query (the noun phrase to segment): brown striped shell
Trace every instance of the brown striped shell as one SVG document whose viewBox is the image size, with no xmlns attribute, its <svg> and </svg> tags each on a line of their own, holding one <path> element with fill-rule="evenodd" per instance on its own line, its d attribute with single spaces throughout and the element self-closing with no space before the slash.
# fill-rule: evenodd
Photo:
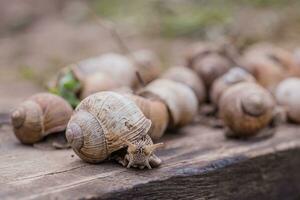
<svg viewBox="0 0 300 200">
<path fill-rule="evenodd" d="M 88 162 L 97 163 L 105 160 L 114 152 L 127 146 L 124 142 L 135 143 L 146 135 L 151 126 L 151 121 L 145 117 L 136 104 L 128 98 L 115 92 L 100 92 L 89 96 L 82 101 L 77 107 L 74 114 L 68 124 L 66 135 L 68 141 L 75 152 L 80 158 Z"/>
<path fill-rule="evenodd" d="M 254 83 L 247 82 L 243 82 L 232 86 L 223 94 L 220 100 L 220 112 L 221 116 L 224 121 L 225 125 L 231 130 L 234 135 L 239 136 L 251 136 L 257 134 L 261 130 L 267 126 L 270 122 L 272 118 L 273 109 L 275 105 L 272 95 L 266 90 L 260 86 Z"/>
<path fill-rule="evenodd" d="M 198 102 L 197 97 L 191 88 L 181 83 L 166 79 L 157 79 L 149 84 L 139 92 L 140 95 L 148 98 L 153 97 L 162 100 L 166 104 L 170 114 L 170 126 L 173 127 L 183 126 L 191 122 L 196 114 L 198 110 Z"/>
<path fill-rule="evenodd" d="M 210 101 L 216 106 L 218 106 L 219 100 L 224 92 L 230 87 L 235 84 L 242 82 L 254 82 L 256 81 L 254 77 L 249 73 L 243 69 L 238 67 L 235 67 L 231 69 L 226 73 L 220 77 L 213 83 L 212 88 L 210 91 Z"/>
<path fill-rule="evenodd" d="M 23 143 L 28 144 L 32 144 L 37 142 L 43 139 L 47 135 L 52 133 L 59 132 L 65 130 L 65 129 L 73 111 L 71 107 L 65 100 L 58 96 L 48 93 L 41 93 L 32 96 L 18 106 L 11 114 L 11 118 L 14 132 L 18 139 Z"/>
<path fill-rule="evenodd" d="M 186 67 L 180 66 L 176 66 L 168 69 L 167 71 L 163 73 L 161 77 L 163 78 L 172 80 L 177 82 L 182 83 L 188 86 L 194 91 L 198 98 L 199 103 L 203 103 L 205 101 L 206 97 L 206 93 L 204 84 L 202 80 L 198 77 L 196 73 L 190 69 Z"/>
<path fill-rule="evenodd" d="M 135 95 L 131 94 L 126 95 L 126 96 L 133 100 L 141 110 L 146 117 L 147 118 L 151 120 L 152 124 L 148 134 L 153 140 L 156 140 L 162 137 L 168 125 L 169 121 L 168 109 L 167 108 L 165 104 L 161 101 L 156 99 L 148 98 L 149 99 L 145 98 Z"/>
</svg>

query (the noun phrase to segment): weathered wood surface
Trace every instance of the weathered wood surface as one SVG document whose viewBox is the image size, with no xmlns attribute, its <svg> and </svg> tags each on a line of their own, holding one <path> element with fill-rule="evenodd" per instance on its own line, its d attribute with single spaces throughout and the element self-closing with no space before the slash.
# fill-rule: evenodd
<svg viewBox="0 0 300 200">
<path fill-rule="evenodd" d="M 115 163 L 108 162 L 103 164 L 93 165 L 82 162 L 71 150 L 45 150 L 22 145 L 15 138 L 10 127 L 6 125 L 0 128 L 0 199 L 300 199 L 300 127 L 289 125 L 280 127 L 274 137 L 261 140 L 229 140 L 224 137 L 221 129 L 213 129 L 197 125 L 189 126 L 174 134 L 168 134 L 163 140 L 166 144 L 164 149 L 160 150 L 158 154 L 164 162 L 160 168 L 151 170 L 144 170 L 126 169 Z"/>
</svg>

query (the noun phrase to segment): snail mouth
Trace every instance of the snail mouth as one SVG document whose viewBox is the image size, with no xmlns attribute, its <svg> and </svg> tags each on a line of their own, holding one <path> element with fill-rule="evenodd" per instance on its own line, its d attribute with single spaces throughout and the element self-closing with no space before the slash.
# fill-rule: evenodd
<svg viewBox="0 0 300 200">
<path fill-rule="evenodd" d="M 263 115 L 266 111 L 267 109 L 264 100 L 263 96 L 258 94 L 251 94 L 244 97 L 241 102 L 243 112 L 251 116 L 256 117 Z"/>
</svg>

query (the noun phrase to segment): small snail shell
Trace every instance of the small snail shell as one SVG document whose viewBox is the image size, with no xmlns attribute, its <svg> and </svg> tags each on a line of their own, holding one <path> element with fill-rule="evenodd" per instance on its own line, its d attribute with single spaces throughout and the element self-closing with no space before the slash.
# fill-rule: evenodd
<svg viewBox="0 0 300 200">
<path fill-rule="evenodd" d="M 145 50 L 140 50 L 136 51 L 131 54 L 133 61 L 135 64 L 137 68 L 137 69 L 141 76 L 144 82 L 147 83 L 151 82 L 153 80 L 158 77 L 161 72 L 161 67 L 160 69 L 161 64 L 159 59 L 157 55 L 153 52 L 149 50 L 143 49 Z"/>
<path fill-rule="evenodd" d="M 203 81 L 205 85 L 208 91 L 214 81 L 216 79 L 225 73 L 229 70 L 231 66 L 231 62 L 226 58 L 225 57 L 218 54 L 209 54 L 201 59 L 197 60 L 192 67 L 193 69 Z"/>
<path fill-rule="evenodd" d="M 163 101 L 167 105 L 170 115 L 170 126 L 173 127 L 179 126 L 183 126 L 191 122 L 193 118 L 196 114 L 198 110 L 198 101 L 196 96 L 192 89 L 185 85 L 184 84 L 165 79 L 157 79 L 149 84 L 138 93 L 146 98 L 152 97 L 157 98 Z"/>
<path fill-rule="evenodd" d="M 206 97 L 206 93 L 204 84 L 202 80 L 190 69 L 186 67 L 180 66 L 175 66 L 177 67 L 172 67 L 168 69 L 164 74 L 163 72 L 162 78 L 169 79 L 178 82 L 182 83 L 190 87 L 195 93 L 198 98 L 199 103 L 203 103 L 205 101 Z"/>
<path fill-rule="evenodd" d="M 141 110 L 145 116 L 147 118 L 151 120 L 152 124 L 148 134 L 153 140 L 156 140 L 160 138 L 164 133 L 168 125 L 169 121 L 168 111 L 166 106 L 162 101 L 150 98 L 148 99 L 136 95 L 130 94 L 129 95 L 125 95 L 128 97 L 136 103 L 137 105 Z"/>
<path fill-rule="evenodd" d="M 114 90 L 114 89 L 119 87 L 119 85 L 113 79 L 106 75 L 100 72 L 94 74 L 86 76 L 83 80 L 83 84 L 80 94 L 80 98 L 83 99 L 88 96 L 97 92 L 104 91 Z"/>
<path fill-rule="evenodd" d="M 206 56 L 210 54 L 215 53 L 217 50 L 216 46 L 210 43 L 199 42 L 195 44 L 194 44 L 187 49 L 186 52 L 187 52 L 185 58 L 186 56 L 186 59 L 187 63 L 186 63 L 188 67 L 193 68 L 193 66 L 196 60 L 201 59 Z"/>
<path fill-rule="evenodd" d="M 137 80 L 136 77 L 136 69 L 134 65 L 128 57 L 113 53 L 107 53 L 109 54 L 104 54 L 98 57 L 91 58 L 78 63 L 72 67 L 73 72 L 79 80 L 83 79 L 87 76 L 99 72 L 101 72 L 121 86 L 126 86 L 133 87 Z"/>
<path fill-rule="evenodd" d="M 232 86 L 225 91 L 220 100 L 220 114 L 223 119 L 225 124 L 235 135 L 242 136 L 251 136 L 256 134 L 262 129 L 266 127 L 270 122 L 272 118 L 273 109 L 275 105 L 274 101 L 270 93 L 266 90 L 260 86 L 254 83 L 247 82 L 243 82 Z"/>
<path fill-rule="evenodd" d="M 291 53 L 282 49 L 266 43 L 260 43 L 250 47 L 245 51 L 244 56 L 245 64 L 245 68 L 252 73 L 260 84 L 272 92 L 275 89 L 277 84 L 286 77 L 290 75 L 295 75 L 299 74 L 299 70 L 296 66 Z"/>
<path fill-rule="evenodd" d="M 97 163 L 105 160 L 114 152 L 127 146 L 124 141 L 131 143 L 137 143 L 142 138 L 146 136 L 151 126 L 151 121 L 145 117 L 136 104 L 128 98 L 115 92 L 100 92 L 89 96 L 82 101 L 77 107 L 68 124 L 66 135 L 68 141 L 75 152 L 80 158 L 88 162 Z"/>
<path fill-rule="evenodd" d="M 65 100 L 58 96 L 48 93 L 41 93 L 33 96 L 29 98 L 18 106 L 11 114 L 11 118 L 14 131 L 16 136 L 22 143 L 27 144 L 32 144 L 37 142 L 43 139 L 47 135 L 56 132 L 64 131 L 73 111 L 71 107 Z"/>
<path fill-rule="evenodd" d="M 279 83 L 279 84 L 276 90 L 275 95 L 277 101 L 279 105 L 281 105 L 286 109 L 288 118 L 292 121 L 298 123 L 300 123 L 300 95 L 300 79 L 298 78 L 288 78 Z"/>
<path fill-rule="evenodd" d="M 243 82 L 254 82 L 256 81 L 254 77 L 249 73 L 243 69 L 238 67 L 235 67 L 229 70 L 229 71 L 220 77 L 213 83 L 212 88 L 210 92 L 210 99 L 213 104 L 217 106 L 218 106 L 219 100 L 222 94 L 231 86 L 238 83 Z"/>
</svg>

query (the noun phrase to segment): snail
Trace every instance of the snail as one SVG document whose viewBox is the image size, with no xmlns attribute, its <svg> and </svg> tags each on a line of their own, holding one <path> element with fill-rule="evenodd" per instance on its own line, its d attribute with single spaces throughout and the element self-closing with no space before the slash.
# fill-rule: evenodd
<svg viewBox="0 0 300 200">
<path fill-rule="evenodd" d="M 216 79 L 225 73 L 229 70 L 231 66 L 231 62 L 226 58 L 223 56 L 213 53 L 215 54 L 210 54 L 202 58 L 195 61 L 192 68 L 198 75 L 203 81 L 206 87 L 207 91 L 209 90 L 211 86 L 215 79 Z"/>
<path fill-rule="evenodd" d="M 212 103 L 216 106 L 218 106 L 219 100 L 223 93 L 230 87 L 235 84 L 242 82 L 255 82 L 255 78 L 249 73 L 243 69 L 239 67 L 235 67 L 231 69 L 226 73 L 220 77 L 213 83 L 212 88 L 210 92 L 210 99 Z"/>
<path fill-rule="evenodd" d="M 146 84 L 158 77 L 161 72 L 161 67 L 160 69 L 161 64 L 159 59 L 157 55 L 153 52 L 149 50 L 143 49 L 144 50 L 139 50 L 134 52 L 130 54 L 130 56 L 135 64 L 136 67 L 138 72 L 140 73 L 141 77 L 145 84 Z"/>
<path fill-rule="evenodd" d="M 217 52 L 217 50 L 216 46 L 211 43 L 199 42 L 195 44 L 194 44 L 187 49 L 186 52 L 187 52 L 185 57 L 186 61 L 186 65 L 191 68 L 193 68 L 193 66 L 196 61 L 196 60 L 201 59 L 206 56 L 213 53 Z"/>
<path fill-rule="evenodd" d="M 101 91 L 108 91 L 120 88 L 119 84 L 115 83 L 117 82 L 111 78 L 103 73 L 99 72 L 91 75 L 89 75 L 82 80 L 83 85 L 81 91 L 80 95 L 80 99 L 83 99 L 88 96 L 94 93 Z"/>
<path fill-rule="evenodd" d="M 177 67 L 172 67 L 167 70 L 161 77 L 167 79 L 182 83 L 190 87 L 194 92 L 198 98 L 199 103 L 203 103 L 205 101 L 206 97 L 206 93 L 204 84 L 202 80 L 190 69 L 186 67 L 180 66 L 175 66 Z"/>
<path fill-rule="evenodd" d="M 128 98 L 120 94 L 113 92 L 100 92 L 89 96 L 82 101 L 77 107 L 68 124 L 66 132 L 66 137 L 74 152 L 84 161 L 92 163 L 98 163 L 103 161 L 110 157 L 112 153 L 124 148 L 128 147 L 126 155 L 123 159 L 124 163 L 128 161 L 127 167 L 135 166 L 141 168 L 145 167 L 158 166 L 162 161 L 152 153 L 162 144 L 154 144 L 148 134 L 147 134 L 151 126 L 151 121 L 145 117 L 136 104 Z"/>
<path fill-rule="evenodd" d="M 196 114 L 198 110 L 198 101 L 196 96 L 192 89 L 185 85 L 171 80 L 165 79 L 157 79 L 152 82 L 138 92 L 139 95 L 148 98 L 152 98 L 157 99 L 163 101 L 166 105 L 169 111 L 169 115 L 170 119 L 169 126 L 172 127 L 178 127 L 183 126 L 191 122 Z"/>
<path fill-rule="evenodd" d="M 228 133 L 232 136 L 246 137 L 251 136 L 257 135 L 263 129 L 268 126 L 272 119 L 273 115 L 273 108 L 276 107 L 272 96 L 267 90 L 255 83 L 247 82 L 242 82 L 232 86 L 225 91 L 220 100 L 219 106 L 221 118 L 222 118 L 225 124 L 229 129 Z"/>
<path fill-rule="evenodd" d="M 244 59 L 245 63 L 244 67 L 253 75 L 262 86 L 273 92 L 279 82 L 285 78 L 291 75 L 298 75 L 300 69 L 297 68 L 292 56 L 289 52 L 277 47 L 265 43 L 261 43 L 252 46 L 247 49 L 244 54 Z"/>
<path fill-rule="evenodd" d="M 71 107 L 65 100 L 58 96 L 48 93 L 40 93 L 32 96 L 22 103 L 15 109 L 11 112 L 11 119 L 13 127 L 14 132 L 16 136 L 22 143 L 27 144 L 32 144 L 37 142 L 43 139 L 47 135 L 65 130 L 65 129 L 73 111 Z"/>
<path fill-rule="evenodd" d="M 286 110 L 288 119 L 294 122 L 299 123 L 300 123 L 300 107 L 299 103 L 300 95 L 300 79 L 298 78 L 288 78 L 279 83 L 277 87 L 275 94 L 276 100 L 280 106 L 281 105 Z"/>
<path fill-rule="evenodd" d="M 167 108 L 165 104 L 161 101 L 156 99 L 150 98 L 144 98 L 136 95 L 130 94 L 125 95 L 132 100 L 133 100 L 141 110 L 145 116 L 147 118 L 151 120 L 152 124 L 150 130 L 148 131 L 148 135 L 154 140 L 156 140 L 160 138 L 164 133 L 168 125 L 169 121 L 168 109 Z"/>
</svg>

